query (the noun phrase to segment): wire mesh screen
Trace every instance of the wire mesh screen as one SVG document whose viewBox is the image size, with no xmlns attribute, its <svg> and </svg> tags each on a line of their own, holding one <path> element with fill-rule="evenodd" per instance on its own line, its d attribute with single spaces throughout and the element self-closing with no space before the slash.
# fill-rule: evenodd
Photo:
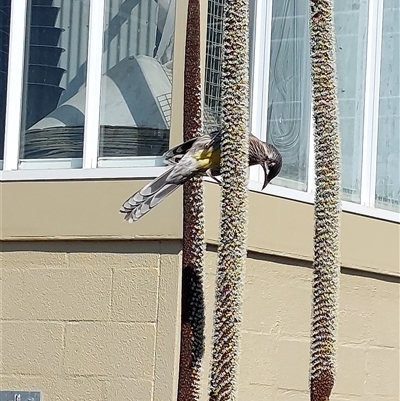
<svg viewBox="0 0 400 401">
<path fill-rule="evenodd" d="M 205 90 L 204 109 L 204 127 L 206 131 L 210 131 L 220 126 L 221 120 L 220 100 L 221 86 L 222 37 L 223 35 L 223 14 L 224 0 L 208 0 L 208 7 L 207 29 L 206 52 Z"/>
</svg>

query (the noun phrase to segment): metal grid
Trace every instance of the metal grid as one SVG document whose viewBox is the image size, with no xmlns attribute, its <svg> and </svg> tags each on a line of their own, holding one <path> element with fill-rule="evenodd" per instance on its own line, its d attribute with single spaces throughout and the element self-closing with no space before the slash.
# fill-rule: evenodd
<svg viewBox="0 0 400 401">
<path fill-rule="evenodd" d="M 221 77 L 222 47 L 223 25 L 223 14 L 224 0 L 208 0 L 208 7 L 207 31 L 206 50 L 205 90 L 204 109 L 204 127 L 207 132 L 220 126 L 221 121 L 220 97 L 221 89 Z"/>
<path fill-rule="evenodd" d="M 167 93 L 157 96 L 157 101 L 159 105 L 161 111 L 167 125 L 170 129 L 171 118 L 172 100 L 172 81 L 173 75 L 172 70 L 171 68 L 167 66 L 163 66 L 163 71 L 164 69 L 165 74 L 171 85 L 171 92 Z"/>
<path fill-rule="evenodd" d="M 168 127 L 170 127 L 171 119 L 172 96 L 172 94 L 171 93 L 161 95 L 157 96 L 157 101 L 159 105 L 160 109 L 161 112 Z"/>
</svg>

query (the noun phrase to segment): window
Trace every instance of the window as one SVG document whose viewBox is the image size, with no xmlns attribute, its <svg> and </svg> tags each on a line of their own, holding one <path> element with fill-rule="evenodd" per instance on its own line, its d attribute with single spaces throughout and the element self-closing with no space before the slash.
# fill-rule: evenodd
<svg viewBox="0 0 400 401">
<path fill-rule="evenodd" d="M 79 88 L 86 88 L 88 47 L 89 4 L 86 0 L 46 2 L 52 5 L 42 5 L 43 1 L 33 0 L 27 13 L 26 28 L 29 33 L 25 49 L 22 101 L 22 114 L 19 159 L 19 168 L 52 168 L 69 167 L 76 168 L 82 166 L 83 140 L 86 94 L 84 90 L 80 93 Z"/>
<path fill-rule="evenodd" d="M 175 21 L 175 0 L 2 0 L 0 10 L 0 179 L 5 180 L 24 179 L 153 176 L 160 172 L 161 156 L 169 146 Z M 400 6 L 398 0 L 335 0 L 335 19 L 337 42 L 338 89 L 342 143 L 342 197 L 344 209 L 399 221 L 400 175 Z M 250 2 L 251 12 L 251 129 L 254 134 L 275 144 L 282 153 L 285 162 L 282 172 L 267 189 L 268 193 L 309 202 L 313 202 L 314 178 L 308 24 L 308 0 L 256 0 Z M 207 18 L 204 106 L 205 128 L 210 130 L 220 125 L 220 100 L 223 0 L 210 0 Z M 253 167 L 250 174 L 252 188 L 259 190 L 260 168 Z"/>
<path fill-rule="evenodd" d="M 211 131 L 217 128 L 220 124 L 220 96 L 221 74 L 222 41 L 223 25 L 223 10 L 224 0 L 212 0 L 208 2 L 207 29 L 206 52 L 205 78 L 206 86 L 204 96 L 204 126 L 207 131 Z"/>
<path fill-rule="evenodd" d="M 113 166 L 122 162 L 131 163 L 136 159 L 136 163 L 156 165 L 156 156 L 162 155 L 169 147 L 169 130 L 171 109 L 173 36 L 174 32 L 174 5 L 169 2 L 159 2 L 148 0 L 142 1 L 136 6 L 136 2 L 131 2 L 131 5 L 119 6 L 115 0 L 106 0 L 106 13 L 104 29 L 104 49 L 102 63 L 100 121 L 99 166 Z"/>
<path fill-rule="evenodd" d="M 9 87 L 8 96 L 0 96 L 0 133 L 3 167 L 3 174 L 20 170 L 57 170 L 105 167 L 158 166 L 163 164 L 160 156 L 168 149 L 171 107 L 172 75 L 175 17 L 175 0 L 158 1 L 153 0 L 124 1 L 114 0 L 9 0 L 6 5 L 0 7 L 0 89 L 4 95 Z"/>
<path fill-rule="evenodd" d="M 262 109 L 259 111 L 267 117 L 258 125 L 258 131 L 261 138 L 270 142 L 279 148 L 285 161 L 279 176 L 280 182 L 291 188 L 303 190 L 307 188 L 308 173 L 307 168 L 308 164 L 309 146 L 308 142 L 311 112 L 310 107 L 311 96 L 308 33 L 308 0 L 291 1 L 286 0 L 272 2 L 271 29 L 268 33 L 270 48 L 264 47 L 264 69 L 268 71 L 268 77 L 264 77 L 268 89 L 260 92 Z M 253 119 L 257 117 L 253 114 Z"/>
<path fill-rule="evenodd" d="M 0 8 L 0 95 L 0 160 L 0 164 L 3 159 L 4 144 L 5 124 L 5 117 L 6 103 L 7 89 L 8 67 L 8 59 L 9 37 L 9 14 L 8 12 L 10 4 L 6 2 L 4 7 Z"/>
<path fill-rule="evenodd" d="M 400 176 L 400 38 L 400 3 L 396 0 L 336 0 L 334 5 L 337 54 L 338 90 L 342 156 L 342 196 L 344 209 L 399 220 Z M 250 56 L 251 76 L 251 131 L 257 136 L 274 144 L 282 152 L 284 163 L 282 171 L 266 191 L 291 198 L 312 201 L 314 188 L 314 165 L 312 144 L 311 93 L 309 54 L 309 2 L 305 0 L 257 0 L 251 3 L 250 15 L 251 27 L 250 43 L 252 51 Z M 208 50 L 221 45 L 222 41 L 217 34 L 220 29 L 214 22 L 222 19 L 221 0 L 209 0 L 206 73 L 205 108 L 212 109 L 218 121 L 219 109 L 214 107 L 219 101 L 219 82 L 221 71 L 219 53 Z M 261 169 L 253 168 L 250 177 L 256 184 L 260 179 Z M 214 75 L 207 71 L 210 66 L 214 67 Z M 259 185 L 251 183 L 253 187 L 259 189 Z"/>
<path fill-rule="evenodd" d="M 400 5 L 399 0 L 384 0 L 383 5 L 383 22 L 381 52 L 380 74 L 379 79 L 379 104 L 378 119 L 377 152 L 376 182 L 375 199 L 377 207 L 390 209 L 399 212 L 400 186 L 400 106 Z"/>
</svg>

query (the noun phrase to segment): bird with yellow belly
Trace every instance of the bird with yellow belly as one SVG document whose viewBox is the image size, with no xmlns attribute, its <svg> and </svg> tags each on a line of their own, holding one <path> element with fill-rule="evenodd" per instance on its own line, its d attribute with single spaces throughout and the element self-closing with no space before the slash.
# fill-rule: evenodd
<svg viewBox="0 0 400 401">
<path fill-rule="evenodd" d="M 219 182 L 216 176 L 220 175 L 221 142 L 223 131 L 219 130 L 193 139 L 183 143 L 167 151 L 164 155 L 164 159 L 165 163 L 173 166 L 127 199 L 121 207 L 120 212 L 125 214 L 125 220 L 131 222 L 136 221 L 158 204 L 181 185 L 193 177 L 198 176 L 208 175 Z M 282 158 L 279 152 L 273 145 L 263 142 L 250 133 L 249 138 L 249 166 L 260 164 L 263 169 L 265 177 L 262 189 L 280 172 L 282 165 Z"/>
</svg>

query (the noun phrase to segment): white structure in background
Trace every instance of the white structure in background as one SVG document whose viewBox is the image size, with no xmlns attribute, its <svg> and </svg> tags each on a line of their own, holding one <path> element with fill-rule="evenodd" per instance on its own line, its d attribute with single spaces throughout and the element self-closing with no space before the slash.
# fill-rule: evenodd
<svg viewBox="0 0 400 401">
<path fill-rule="evenodd" d="M 156 59 L 146 56 L 132 56 L 121 61 L 104 74 L 101 81 L 101 93 L 107 95 L 101 97 L 101 112 L 100 125 L 144 126 L 161 129 L 169 129 L 170 117 L 169 97 L 171 92 L 170 70 L 162 66 Z M 84 121 L 86 98 L 86 86 L 83 86 L 76 94 L 43 119 L 30 128 L 33 130 L 69 126 L 84 126 Z"/>
<path fill-rule="evenodd" d="M 122 3 L 118 0 L 106 0 L 104 24 L 101 94 L 101 110 L 100 125 L 142 126 L 160 128 L 169 128 L 172 71 L 173 42 L 175 14 L 175 0 L 126 0 Z M 66 49 L 61 58 L 60 66 L 67 70 L 61 85 L 66 89 L 61 98 L 59 107 L 30 129 L 38 129 L 63 126 L 83 126 L 84 122 L 86 91 L 86 78 L 88 43 L 86 32 L 82 31 L 80 24 L 82 12 L 87 12 L 89 0 L 81 2 L 72 2 L 64 0 L 55 0 L 54 4 L 61 7 L 58 24 L 66 30 L 61 34 L 60 46 Z M 148 96 L 149 91 L 153 96 L 152 101 Z"/>
</svg>

